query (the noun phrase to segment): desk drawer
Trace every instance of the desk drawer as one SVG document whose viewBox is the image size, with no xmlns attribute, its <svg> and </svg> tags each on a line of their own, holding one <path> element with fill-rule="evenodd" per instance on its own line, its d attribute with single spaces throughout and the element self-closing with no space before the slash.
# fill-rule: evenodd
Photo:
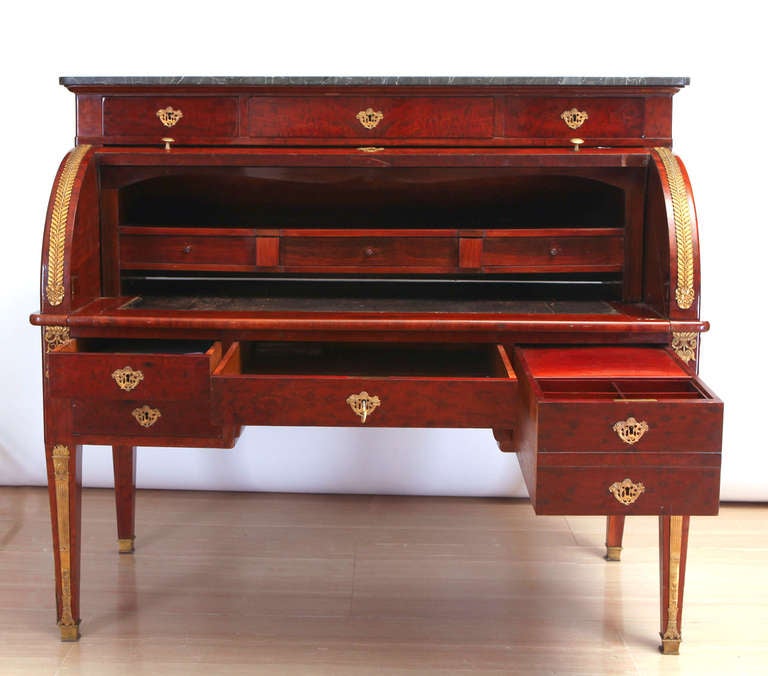
<svg viewBox="0 0 768 676">
<path fill-rule="evenodd" d="M 526 384 L 538 418 L 537 447 L 539 452 L 590 451 L 641 452 L 719 452 L 721 447 L 723 407 L 721 401 L 696 377 L 677 364 L 669 353 L 660 348 L 613 348 L 605 351 L 612 363 L 601 369 L 601 348 L 522 348 L 519 372 L 526 372 Z M 579 377 L 578 360 L 583 360 L 583 368 L 593 374 L 588 377 Z M 622 356 L 625 360 L 618 371 L 615 362 Z M 561 377 L 556 377 L 558 362 L 562 363 Z"/>
<path fill-rule="evenodd" d="M 143 399 L 147 402 L 158 400 L 175 401 L 209 397 L 211 372 L 221 358 L 221 344 L 179 342 L 164 344 L 158 341 L 72 341 L 48 355 L 48 368 L 51 396 L 84 400 L 102 399 L 112 401 Z"/>
<path fill-rule="evenodd" d="M 311 271 L 345 271 L 375 268 L 399 269 L 406 268 L 410 271 L 455 271 L 458 259 L 458 240 L 453 236 L 411 236 L 394 234 L 390 236 L 361 236 L 339 233 L 335 231 L 321 231 L 307 234 L 287 234 L 281 238 L 281 262 L 285 269 Z"/>
<path fill-rule="evenodd" d="M 234 344 L 213 374 L 214 409 L 234 424 L 281 425 L 357 426 L 362 424 L 377 427 L 488 427 L 509 425 L 514 412 L 515 377 L 502 346 L 454 347 L 339 345 L 317 343 L 275 346 L 260 344 Z"/>
<path fill-rule="evenodd" d="M 595 458 L 560 458 L 561 454 L 542 454 L 539 459 L 534 505 L 537 514 L 625 514 L 630 515 L 683 514 L 712 515 L 718 512 L 720 475 L 719 456 L 707 454 L 694 454 L 687 466 L 668 466 L 661 457 L 643 456 L 636 458 L 632 465 L 627 465 L 625 459 Z M 594 465 L 575 464 L 579 459 L 600 464 Z M 634 502 L 625 505 L 633 496 Z"/>
<path fill-rule="evenodd" d="M 173 137 L 179 145 L 195 140 L 217 138 L 230 138 L 237 135 L 238 119 L 237 97 L 170 97 L 130 96 L 104 97 L 102 108 L 103 130 L 104 136 L 129 139 L 138 139 L 145 138 L 153 144 L 160 145 L 161 137 Z M 182 115 L 170 126 L 166 126 L 158 115 L 158 111 L 169 109 Z"/>
<path fill-rule="evenodd" d="M 570 138 L 577 137 L 583 138 L 590 145 L 599 140 L 640 138 L 644 136 L 645 114 L 645 99 L 638 97 L 578 97 L 566 98 L 521 96 L 507 98 L 505 124 L 505 136 L 512 138 L 525 138 L 562 139 L 567 142 Z M 572 129 L 563 118 L 563 113 L 576 126 L 578 119 L 569 118 L 567 112 L 575 109 L 574 118 L 582 112 L 581 124 Z"/>
<path fill-rule="evenodd" d="M 269 137 L 312 138 L 400 139 L 409 138 L 489 138 L 493 136 L 494 114 L 494 101 L 492 97 L 405 97 L 373 95 L 369 96 L 333 96 L 299 97 L 253 97 L 249 99 L 247 116 L 248 136 L 255 138 Z"/>
<path fill-rule="evenodd" d="M 211 424 L 210 399 L 207 397 L 182 401 L 163 401 L 155 399 L 139 399 L 116 402 L 103 400 L 72 400 L 71 404 L 73 413 L 73 432 L 79 436 L 130 437 L 137 438 L 140 446 L 142 439 L 155 439 L 159 437 L 214 438 L 221 435 L 222 428 Z"/>
</svg>

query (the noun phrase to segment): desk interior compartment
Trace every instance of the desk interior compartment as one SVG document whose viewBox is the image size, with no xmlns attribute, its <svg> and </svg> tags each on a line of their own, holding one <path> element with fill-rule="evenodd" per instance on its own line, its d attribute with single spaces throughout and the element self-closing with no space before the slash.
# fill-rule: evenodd
<svg viewBox="0 0 768 676">
<path fill-rule="evenodd" d="M 495 345 L 416 345 L 337 343 L 244 343 L 232 344 L 213 374 L 213 391 L 216 410 L 238 424 L 321 425 L 401 427 L 491 427 L 508 425 L 512 417 L 516 378 L 503 347 Z M 364 393 L 379 400 L 364 416 L 355 411 L 352 401 Z"/>
</svg>

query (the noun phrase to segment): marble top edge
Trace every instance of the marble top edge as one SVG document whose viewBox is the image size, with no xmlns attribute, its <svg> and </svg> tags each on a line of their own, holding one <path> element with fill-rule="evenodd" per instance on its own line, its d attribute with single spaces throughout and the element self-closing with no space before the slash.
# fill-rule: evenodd
<svg viewBox="0 0 768 676">
<path fill-rule="evenodd" d="M 462 76 L 335 76 L 184 76 L 167 77 L 163 76 L 122 76 L 112 77 L 90 76 L 59 77 L 59 83 L 67 87 L 88 86 L 289 86 L 480 86 L 633 86 L 641 87 L 650 86 L 683 87 L 690 83 L 689 77 L 586 77 L 568 76 L 510 77 L 496 76 L 484 77 Z"/>
</svg>

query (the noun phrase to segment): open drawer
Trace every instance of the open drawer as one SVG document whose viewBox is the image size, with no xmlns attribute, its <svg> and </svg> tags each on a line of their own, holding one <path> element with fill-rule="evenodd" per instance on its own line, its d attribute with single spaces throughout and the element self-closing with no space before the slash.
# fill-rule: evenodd
<svg viewBox="0 0 768 676">
<path fill-rule="evenodd" d="M 522 468 L 535 509 L 540 513 L 600 514 L 629 513 L 656 514 L 711 514 L 717 512 L 718 502 L 723 404 L 698 378 L 679 363 L 666 349 L 653 347 L 535 347 L 515 349 L 513 359 L 520 381 L 520 407 L 516 428 Z"/>
<path fill-rule="evenodd" d="M 210 373 L 222 358 L 221 343 L 190 341 L 96 340 L 74 340 L 63 345 L 48 355 L 49 392 L 52 397 L 68 399 L 72 415 L 72 433 L 83 443 L 124 443 L 134 445 L 179 445 L 232 446 L 235 434 L 234 428 L 211 423 Z"/>
<path fill-rule="evenodd" d="M 249 425 L 289 425 L 411 427 L 487 427 L 508 426 L 514 414 L 516 379 L 503 346 L 479 345 L 474 346 L 300 343 L 234 343 L 213 373 L 214 410 L 229 423 Z"/>
</svg>

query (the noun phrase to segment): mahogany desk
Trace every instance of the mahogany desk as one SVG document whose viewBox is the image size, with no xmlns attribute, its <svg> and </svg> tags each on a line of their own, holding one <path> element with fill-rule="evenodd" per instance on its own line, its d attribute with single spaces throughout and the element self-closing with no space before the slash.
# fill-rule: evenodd
<svg viewBox="0 0 768 676">
<path fill-rule="evenodd" d="M 61 79 L 77 96 L 77 142 L 56 175 L 44 232 L 41 309 L 31 320 L 43 329 L 44 415 L 56 577 L 57 615 L 63 641 L 79 638 L 81 444 L 113 446 L 119 551 L 134 551 L 135 446 L 232 447 L 243 425 L 302 425 L 490 428 L 503 451 L 516 452 L 537 514 L 607 514 L 607 558 L 618 560 L 625 515 L 659 515 L 662 650 L 678 652 L 689 515 L 717 513 L 723 403 L 697 378 L 699 333 L 709 328 L 698 316 L 700 279 L 695 208 L 684 165 L 671 151 L 672 95 L 688 82 L 680 78 L 74 78 Z"/>
</svg>

